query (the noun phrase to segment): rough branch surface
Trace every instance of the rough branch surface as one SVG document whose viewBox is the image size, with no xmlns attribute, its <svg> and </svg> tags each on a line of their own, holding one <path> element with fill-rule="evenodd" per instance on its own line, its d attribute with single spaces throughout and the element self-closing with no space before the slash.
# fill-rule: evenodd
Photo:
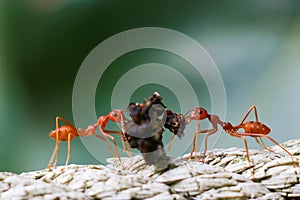
<svg viewBox="0 0 300 200">
<path fill-rule="evenodd" d="M 108 166 L 96 165 L 69 165 L 63 172 L 61 166 L 53 170 L 46 169 L 33 172 L 23 173 L 19 175 L 7 172 L 0 172 L 0 198 L 3 199 L 192 199 L 228 199 L 232 198 L 239 199 L 283 199 L 287 197 L 300 197 L 300 167 L 297 166 L 300 159 L 300 139 L 296 140 L 291 140 L 283 144 L 294 156 L 296 167 L 293 167 L 291 158 L 283 152 L 277 147 L 272 147 L 273 152 L 262 150 L 250 150 L 251 160 L 254 166 L 255 180 L 252 182 L 248 163 L 245 156 L 245 150 L 240 148 L 220 149 L 215 149 L 209 152 L 204 164 L 193 159 L 187 160 L 187 155 L 174 159 L 172 165 L 169 170 L 160 171 L 151 166 L 146 165 L 141 156 L 134 156 L 131 162 L 129 158 L 123 158 L 126 168 L 122 170 L 117 159 L 113 158 L 108 159 L 110 164 Z"/>
</svg>

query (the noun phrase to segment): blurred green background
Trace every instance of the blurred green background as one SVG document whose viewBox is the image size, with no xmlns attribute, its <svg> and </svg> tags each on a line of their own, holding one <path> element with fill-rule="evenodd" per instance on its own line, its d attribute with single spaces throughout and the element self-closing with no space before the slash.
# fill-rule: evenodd
<svg viewBox="0 0 300 200">
<path fill-rule="evenodd" d="M 122 31 L 140 27 L 164 27 L 181 32 L 198 41 L 208 52 L 219 68 L 225 85 L 227 100 L 227 111 L 226 120 L 237 124 L 251 105 L 257 105 L 260 119 L 272 128 L 271 136 L 279 142 L 294 138 L 299 138 L 298 121 L 300 117 L 300 96 L 299 92 L 300 76 L 300 1 L 273 0 L 263 1 L 256 0 L 246 1 L 189 1 L 185 3 L 181 1 L 142 1 L 100 0 L 2 0 L 0 4 L 0 148 L 0 171 L 20 172 L 45 168 L 50 158 L 55 142 L 48 137 L 48 133 L 55 128 L 55 116 L 60 115 L 72 122 L 72 90 L 77 71 L 85 58 L 93 48 L 106 39 Z M 122 56 L 112 63 L 105 73 L 104 82 L 97 91 L 96 108 L 98 115 L 103 115 L 110 111 L 110 94 L 116 79 L 132 67 L 140 64 L 152 62 L 162 63 L 174 67 L 188 77 L 190 66 L 184 60 L 167 52 L 148 49 L 134 51 Z M 132 100 L 139 101 L 148 96 L 154 91 L 160 91 L 169 108 L 177 110 L 179 105 L 174 96 L 168 89 L 158 85 L 153 84 L 140 87 L 132 97 Z M 71 144 L 72 150 L 70 163 L 95 164 L 100 163 L 85 148 L 77 137 Z M 194 89 L 199 91 L 198 96 L 205 107 L 210 109 L 210 98 L 203 80 L 198 79 L 193 82 Z M 216 147 L 244 146 L 242 142 L 223 133 Z M 62 144 L 60 149 L 59 164 L 63 164 L 66 156 L 66 145 Z M 254 142 L 249 139 L 251 148 L 258 148 Z M 108 151 L 105 146 L 102 151 Z"/>
</svg>

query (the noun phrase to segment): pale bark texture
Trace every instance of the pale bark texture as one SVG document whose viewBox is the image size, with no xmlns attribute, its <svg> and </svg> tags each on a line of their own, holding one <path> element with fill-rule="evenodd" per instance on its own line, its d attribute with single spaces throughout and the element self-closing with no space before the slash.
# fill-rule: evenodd
<svg viewBox="0 0 300 200">
<path fill-rule="evenodd" d="M 300 160 L 300 138 L 281 144 L 294 155 L 295 167 L 293 166 L 291 157 L 277 147 L 271 147 L 272 151 L 262 150 L 250 150 L 251 161 L 254 166 L 255 180 L 251 180 L 251 175 L 245 154 L 245 150 L 240 148 L 220 149 L 214 149 L 208 153 L 204 163 L 192 159 L 188 160 L 188 154 L 172 160 L 168 169 L 163 170 L 159 170 L 152 166 L 146 165 L 141 156 L 134 156 L 131 161 L 129 158 L 123 158 L 125 169 L 121 168 L 118 159 L 114 158 L 108 159 L 109 165 L 105 166 L 101 165 L 69 165 L 63 172 L 61 167 L 52 170 L 46 169 L 38 171 L 23 173 L 19 175 L 7 172 L 0 172 L 0 198 L 3 199 L 153 199 L 265 199 L 273 199 L 300 198 L 300 170 L 298 163 Z"/>
</svg>

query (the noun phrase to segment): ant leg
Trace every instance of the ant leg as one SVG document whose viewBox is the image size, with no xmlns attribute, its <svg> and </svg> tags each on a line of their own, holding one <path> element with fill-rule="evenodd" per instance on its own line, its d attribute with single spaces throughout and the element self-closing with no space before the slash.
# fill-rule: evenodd
<svg viewBox="0 0 300 200">
<path fill-rule="evenodd" d="M 130 160 L 130 164 L 131 162 L 130 167 L 132 163 L 132 154 L 129 143 L 128 142 L 126 138 L 126 123 L 125 125 L 126 121 L 128 124 L 129 120 L 124 116 L 124 111 L 119 112 L 121 113 L 121 121 L 122 131 L 121 136 L 123 148 L 124 150 L 126 149 L 128 156 L 129 154 Z"/>
<path fill-rule="evenodd" d="M 59 140 L 56 144 L 55 151 L 55 160 L 53 164 L 53 167 L 55 167 L 57 163 L 58 159 L 58 151 L 60 142 Z"/>
<path fill-rule="evenodd" d="M 195 132 L 194 139 L 194 147 L 190 155 L 189 160 L 192 156 L 193 152 L 196 152 L 197 146 L 197 139 L 198 135 L 203 133 L 207 133 L 205 137 L 205 146 L 204 150 L 203 157 L 205 157 L 207 149 L 208 137 L 213 134 L 217 132 L 218 130 L 217 125 L 216 128 L 203 130 L 200 130 L 200 125 L 199 123 L 199 128 L 197 132 Z M 203 162 L 204 162 L 204 159 L 199 160 Z"/>
<path fill-rule="evenodd" d="M 241 136 L 241 139 L 243 139 L 245 146 L 246 150 L 246 154 L 247 158 L 249 164 L 252 177 L 254 180 L 254 170 L 252 165 L 251 164 L 249 153 L 247 141 L 246 141 L 245 137 Z"/>
<path fill-rule="evenodd" d="M 120 110 L 117 110 L 118 114 L 119 112 L 120 117 L 120 121 L 119 121 L 121 124 L 122 129 L 121 127 L 122 132 L 116 131 L 112 131 L 104 130 L 108 133 L 117 134 L 120 136 L 122 142 L 123 150 L 123 151 L 127 151 L 127 150 L 124 139 L 125 133 L 126 132 L 125 127 L 126 127 L 125 122 L 126 118 L 124 116 L 124 111 Z M 116 122 L 115 120 L 114 122 Z"/>
<path fill-rule="evenodd" d="M 200 124 L 198 119 L 197 121 L 197 130 L 194 134 L 193 144 L 193 148 L 188 159 L 191 159 L 194 152 L 195 153 L 197 149 L 197 140 L 198 134 L 200 131 Z M 198 160 L 198 157 L 196 157 L 196 160 Z"/>
<path fill-rule="evenodd" d="M 126 145 L 125 143 L 126 147 L 128 156 L 129 154 L 130 160 L 130 168 L 131 166 L 133 161 L 132 158 L 132 154 L 130 146 L 128 142 L 126 142 Z M 128 149 L 127 150 L 127 148 L 128 148 Z"/>
<path fill-rule="evenodd" d="M 264 148 L 267 149 L 267 148 L 265 144 L 262 139 L 262 138 L 259 137 L 259 139 Z"/>
<path fill-rule="evenodd" d="M 57 143 L 56 141 L 56 146 L 55 146 L 50 160 L 48 166 L 48 168 L 54 167 L 55 165 L 53 165 L 54 156 L 56 158 L 55 161 L 56 159 L 55 163 L 56 165 L 57 160 L 57 154 L 59 146 L 60 141 L 58 141 Z"/>
<path fill-rule="evenodd" d="M 189 122 L 190 124 L 192 120 L 190 114 L 193 110 L 190 110 L 188 111 L 183 115 L 186 120 L 185 125 L 189 124 Z M 189 115 L 189 116 L 188 117 L 188 115 Z"/>
<path fill-rule="evenodd" d="M 123 139 L 123 134 L 121 132 L 117 132 L 121 140 L 123 148 L 123 151 L 128 153 L 127 148 L 125 144 L 124 137 Z"/>
<path fill-rule="evenodd" d="M 57 166 L 56 165 L 58 158 L 58 151 L 60 142 L 58 138 L 59 132 L 59 121 L 58 121 L 60 117 L 58 117 L 60 116 L 56 117 L 56 144 L 54 154 L 55 160 L 53 164 L 53 166 Z M 54 157 L 50 158 L 53 159 L 53 158 Z M 51 163 L 53 161 L 52 159 Z"/>
<path fill-rule="evenodd" d="M 254 177 L 254 170 L 252 165 L 251 164 L 249 153 L 248 146 L 247 142 L 245 137 L 241 135 L 245 135 L 242 133 L 238 132 L 234 134 L 232 134 L 232 136 L 237 137 L 243 140 L 245 145 L 246 153 L 246 155 L 249 165 L 252 177 L 252 179 L 256 179 Z"/>
<path fill-rule="evenodd" d="M 255 118 L 256 118 L 256 122 L 258 122 L 258 116 L 256 106 L 252 105 L 254 106 L 251 106 L 247 112 L 242 120 L 238 126 L 242 125 L 251 112 L 253 110 L 254 110 Z"/>
<path fill-rule="evenodd" d="M 124 138 L 122 135 L 124 135 L 120 132 L 119 131 L 120 134 L 119 135 L 122 142 L 123 150 L 125 153 L 126 151 L 129 156 L 131 160 L 132 155 L 131 152 L 130 147 L 126 145 Z"/>
<path fill-rule="evenodd" d="M 193 144 L 193 148 L 188 159 L 191 159 L 193 154 L 196 150 L 197 146 L 197 135 L 198 135 L 196 131 L 194 134 Z M 198 159 L 197 157 L 196 159 Z"/>
<path fill-rule="evenodd" d="M 116 141 L 114 137 L 106 133 L 105 130 L 104 130 L 99 127 L 101 132 L 102 132 L 103 135 L 109 138 L 113 141 L 116 153 L 116 155 L 118 158 L 121 164 L 123 169 L 125 168 L 123 164 L 119 155 L 117 146 Z"/>
<path fill-rule="evenodd" d="M 175 138 L 175 135 L 173 134 L 169 144 L 168 145 L 168 151 L 171 151 L 172 143 Z"/>
<path fill-rule="evenodd" d="M 259 137 L 259 139 L 263 145 L 265 149 L 269 151 L 269 152 L 273 152 L 273 150 L 267 147 L 266 146 L 261 137 Z"/>
<path fill-rule="evenodd" d="M 218 129 L 210 129 L 206 130 L 202 130 L 200 131 L 195 133 L 195 135 L 194 140 L 196 136 L 196 143 L 197 141 L 197 136 L 202 133 L 207 133 L 205 137 L 205 146 L 203 154 L 203 157 L 205 157 L 207 149 L 208 137 L 213 134 L 217 132 Z M 199 161 L 204 162 L 204 158 Z M 191 158 L 193 152 L 192 150 L 190 157 Z"/>
<path fill-rule="evenodd" d="M 56 151 L 56 147 L 54 147 L 53 152 L 48 164 L 47 168 L 51 168 L 53 163 L 54 156 Z"/>
<path fill-rule="evenodd" d="M 268 139 L 278 146 L 290 156 L 292 160 L 293 166 L 294 168 L 295 166 L 295 162 L 292 154 L 286 149 L 272 138 L 269 136 L 262 134 L 245 133 L 244 133 L 244 135 L 246 135 L 254 137 L 257 136 L 255 137 L 259 136 L 257 137 L 263 137 Z"/>
<path fill-rule="evenodd" d="M 84 137 L 88 136 L 93 135 L 99 139 L 104 140 L 106 143 L 112 155 L 114 155 L 113 149 L 112 148 L 107 138 L 97 134 L 96 131 L 96 129 L 94 130 L 98 125 L 94 125 L 89 128 L 90 126 L 86 129 L 84 130 L 85 129 L 80 129 L 80 128 L 77 130 L 78 136 L 83 137 Z"/>
<path fill-rule="evenodd" d="M 70 158 L 70 138 L 71 134 L 69 132 L 68 137 L 68 150 L 67 159 L 65 164 L 65 168 L 67 166 Z"/>
<path fill-rule="evenodd" d="M 256 142 L 264 149 L 268 149 L 267 148 L 261 139 L 262 138 L 257 139 L 259 138 L 255 137 Z M 259 141 L 259 139 L 260 139 L 260 140 Z"/>
<path fill-rule="evenodd" d="M 188 116 L 188 114 L 192 112 L 194 109 L 190 109 L 192 110 L 188 110 L 184 115 L 184 117 Z"/>
<path fill-rule="evenodd" d="M 120 116 L 121 120 L 120 121 L 122 129 L 122 135 L 125 135 L 126 131 L 126 126 L 125 121 L 129 122 L 128 121 L 130 120 L 126 119 L 126 117 L 124 115 L 124 111 L 120 111 Z"/>
<path fill-rule="evenodd" d="M 56 128 L 58 128 L 58 126 L 59 120 L 63 122 L 67 125 L 75 129 L 76 129 L 72 124 L 62 117 L 61 116 L 57 116 L 56 119 Z"/>
<path fill-rule="evenodd" d="M 113 134 L 117 134 L 120 136 L 122 143 L 123 149 L 125 152 L 129 152 L 127 150 L 123 136 L 123 133 L 118 131 L 107 130 L 103 130 L 107 133 Z"/>
<path fill-rule="evenodd" d="M 128 152 L 130 157 L 130 161 L 132 164 L 132 154 L 131 149 L 129 144 L 127 142 Z"/>
<path fill-rule="evenodd" d="M 259 138 L 255 137 L 256 142 L 264 149 L 270 151 L 268 152 L 272 152 L 274 151 L 269 148 L 267 147 L 266 146 L 261 137 L 257 137 Z"/>
<path fill-rule="evenodd" d="M 103 138 L 103 137 L 97 134 L 94 135 L 94 136 L 100 139 L 105 141 L 108 147 L 111 154 L 114 155 L 113 149 L 112 148 L 108 140 L 106 139 L 108 138 Z"/>
<path fill-rule="evenodd" d="M 55 160 L 53 164 L 54 168 L 56 166 L 58 159 L 58 147 L 57 150 L 55 154 Z"/>
<path fill-rule="evenodd" d="M 127 148 L 125 144 L 125 142 L 122 136 L 123 135 L 119 135 L 122 143 L 123 149 L 123 151 L 127 152 Z"/>
<path fill-rule="evenodd" d="M 203 155 L 204 159 L 206 154 L 207 149 L 208 137 L 213 134 L 217 132 L 217 129 L 213 129 L 209 131 L 208 131 L 205 137 L 205 146 Z"/>
</svg>

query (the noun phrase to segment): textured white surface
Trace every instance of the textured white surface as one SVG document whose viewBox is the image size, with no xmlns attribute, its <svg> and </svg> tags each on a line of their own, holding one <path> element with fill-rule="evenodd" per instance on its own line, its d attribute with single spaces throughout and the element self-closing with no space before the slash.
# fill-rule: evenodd
<svg viewBox="0 0 300 200">
<path fill-rule="evenodd" d="M 237 148 L 223 149 L 216 149 L 209 151 L 204 164 L 193 159 L 187 160 L 188 154 L 173 160 L 173 162 L 169 169 L 162 171 L 158 171 L 155 167 L 146 165 L 141 156 L 136 156 L 132 158 L 131 163 L 129 158 L 123 158 L 125 169 L 121 169 L 118 159 L 114 158 L 107 159 L 110 164 L 107 166 L 95 165 L 69 165 L 63 172 L 61 166 L 51 170 L 47 169 L 33 172 L 23 173 L 19 175 L 6 172 L 0 172 L 0 199 L 116 199 L 187 199 L 191 197 L 198 199 L 220 199 L 224 198 L 245 199 L 284 199 L 284 197 L 300 197 L 300 169 L 298 165 L 300 154 L 300 139 L 289 141 L 283 144 L 294 155 L 297 166 L 294 168 L 291 161 L 291 158 L 276 147 L 272 148 L 273 152 L 266 151 L 250 150 L 250 154 L 251 160 L 254 165 L 255 181 L 250 180 L 251 176 L 248 163 L 245 157 L 245 150 Z"/>
</svg>

